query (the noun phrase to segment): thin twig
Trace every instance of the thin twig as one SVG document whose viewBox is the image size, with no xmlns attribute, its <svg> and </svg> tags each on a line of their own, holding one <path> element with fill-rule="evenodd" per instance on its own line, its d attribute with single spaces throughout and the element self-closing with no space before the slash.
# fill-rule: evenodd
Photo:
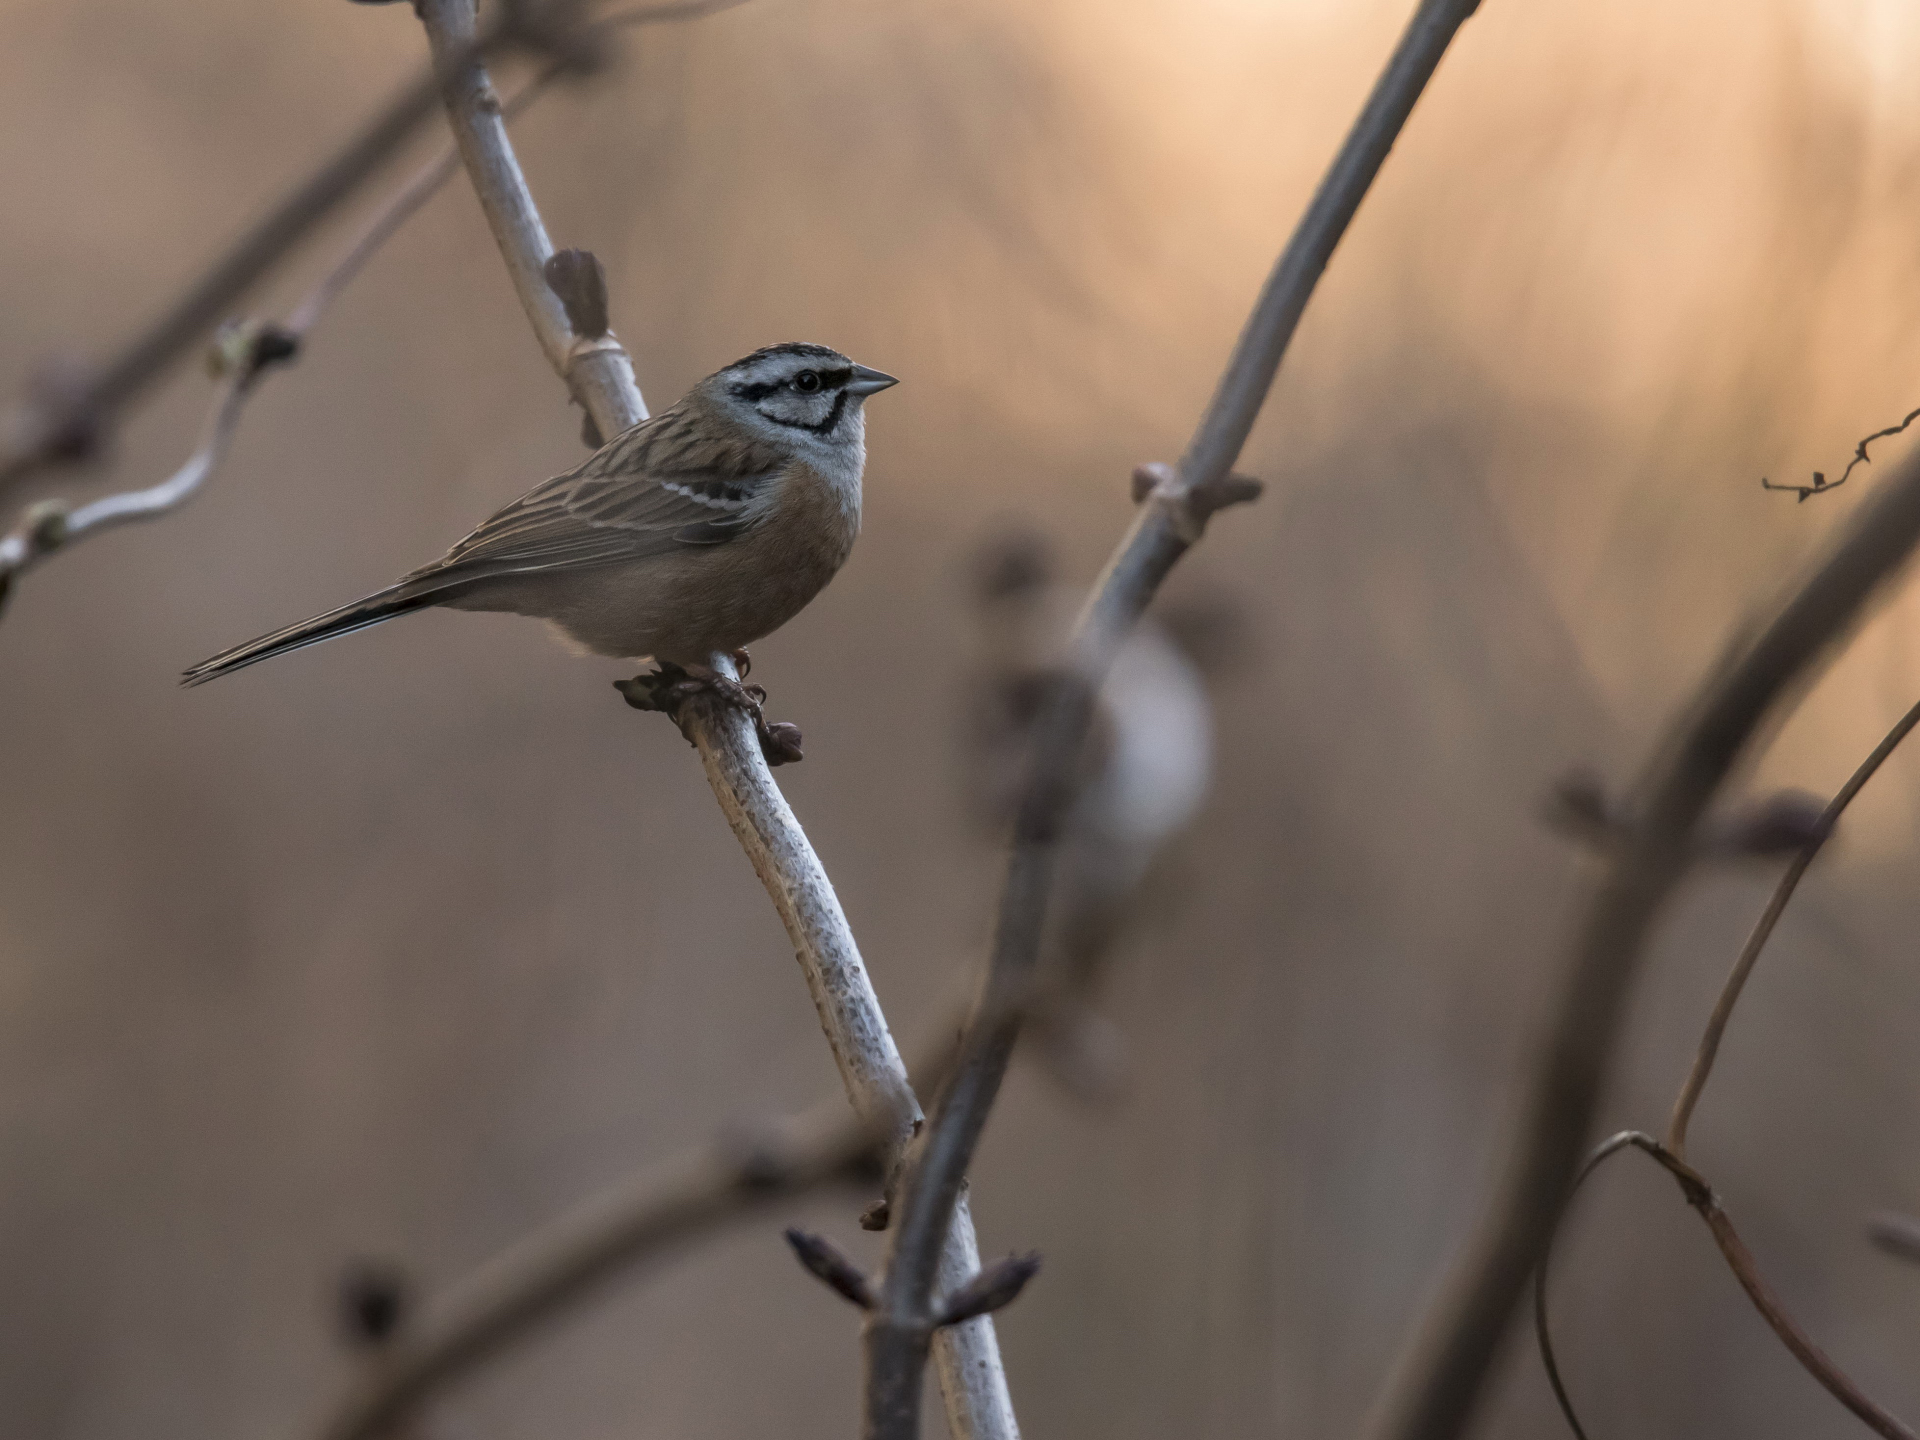
<svg viewBox="0 0 1920 1440">
<path fill-rule="evenodd" d="M 1656 917 L 1696 854 L 1696 828 L 1717 790 L 1777 704 L 1850 627 L 1883 583 L 1903 565 L 1920 535 L 1920 455 L 1915 455 L 1863 506 L 1826 557 L 1763 626 L 1745 625 L 1670 731 L 1647 772 L 1631 828 L 1605 855 L 1605 868 L 1574 941 L 1572 966 L 1529 1088 L 1524 1117 L 1504 1182 L 1466 1256 L 1398 1368 L 1378 1433 L 1387 1440 L 1450 1440 L 1462 1432 L 1525 1285 L 1548 1243 L 1576 1174 L 1630 986 Z"/>
<path fill-rule="evenodd" d="M 1798 1323 L 1766 1281 L 1715 1192 L 1702 1175 L 1677 1154 L 1642 1132 L 1628 1131 L 1611 1137 L 1590 1155 L 1575 1181 L 1576 1190 L 1609 1156 L 1630 1147 L 1646 1153 L 1675 1177 L 1688 1204 L 1703 1218 L 1734 1275 L 1758 1311 L 1797 1360 L 1835 1398 L 1885 1440 L 1920 1440 L 1909 1427 L 1874 1401 L 1850 1379 Z M 1543 1253 L 1535 1275 L 1534 1302 L 1535 1330 L 1549 1380 L 1563 1415 L 1578 1440 L 1587 1440 L 1555 1363 L 1547 1317 L 1546 1294 L 1549 1253 Z"/>
<path fill-rule="evenodd" d="M 730 707 L 695 714 L 689 727 L 716 795 L 782 918 L 856 1112 L 887 1123 L 890 1168 L 921 1118 L 920 1108 L 831 882 L 771 776 L 751 719 Z M 445 65 L 449 114 L 463 158 L 536 335 L 600 435 L 610 437 L 646 416 L 629 359 L 610 334 L 582 344 L 543 271 L 553 249 L 502 124 L 483 67 L 444 63 L 461 54 L 474 21 L 470 0 L 423 0 L 419 7 L 432 47 Z M 935 1348 L 949 1423 L 959 1440 L 1017 1440 L 1018 1432 L 991 1318 L 982 1316 L 943 1331 Z M 946 1235 L 939 1267 L 962 1283 L 979 1269 L 972 1220 L 962 1210 Z M 708 663 L 733 675 L 731 658 L 717 655 Z"/>
<path fill-rule="evenodd" d="M 19 576 L 38 562 L 84 538 L 128 523 L 156 519 L 182 506 L 202 488 L 225 457 L 246 402 L 267 370 L 296 358 L 319 321 L 371 258 L 460 168 L 459 150 L 451 143 L 388 197 L 337 259 L 296 304 L 285 324 L 233 322 L 213 352 L 222 374 L 195 450 L 171 476 L 151 487 L 110 495 L 72 509 L 62 500 L 31 505 L 0 542 L 0 608 L 4 607 Z M 747 0 L 695 0 L 685 3 L 642 7 L 605 16 L 582 31 L 590 37 L 640 25 L 698 18 L 743 4 Z M 501 106 L 505 120 L 515 119 L 555 82 L 573 72 L 569 61 L 549 63 Z"/>
<path fill-rule="evenodd" d="M 111 359 L 60 392 L 40 395 L 0 421 L 0 499 L 26 476 L 48 465 L 80 459 L 97 449 L 100 436 L 121 408 L 134 400 L 227 315 L 235 301 L 353 193 L 434 113 L 440 98 L 439 81 L 429 69 L 408 83 L 365 128 L 287 195 L 203 273 L 177 301 Z M 496 20 L 470 35 L 462 53 L 467 60 L 481 57 L 508 42 L 526 43 L 531 35 L 520 16 L 522 1 L 503 5 Z"/>
<path fill-rule="evenodd" d="M 1710 1074 L 1730 1015 L 1758 958 L 1799 883 L 1823 847 L 1846 808 L 1920 720 L 1920 702 L 1902 716 L 1821 812 L 1812 838 L 1797 853 L 1778 882 L 1768 904 L 1749 935 L 1726 980 L 1703 1033 L 1693 1063 L 1675 1103 L 1665 1139 L 1666 1149 L 1684 1160 L 1688 1124 Z"/>
<path fill-rule="evenodd" d="M 429 1397 L 538 1329 L 541 1324 L 593 1294 L 619 1272 L 824 1184 L 870 1180 L 878 1173 L 881 1136 L 835 1104 L 816 1108 L 777 1137 L 709 1144 L 630 1179 L 514 1245 L 451 1290 L 377 1352 L 357 1386 L 315 1432 L 319 1440 L 369 1440 L 389 1433 Z"/>
<path fill-rule="evenodd" d="M 1761 483 L 1764 490 L 1794 492 L 1801 503 L 1815 494 L 1824 494 L 1845 484 L 1857 466 L 1869 463 L 1868 447 L 1877 440 L 1899 435 L 1920 418 L 1920 407 L 1908 413 L 1898 424 L 1870 434 L 1858 442 L 1855 453 L 1838 480 L 1829 483 L 1822 472 L 1814 471 L 1811 485 L 1776 484 L 1763 476 Z"/>
<path fill-rule="evenodd" d="M 1255 497 L 1258 485 L 1231 474 L 1322 272 L 1460 25 L 1476 10 L 1478 0 L 1423 0 L 1270 275 L 1178 467 L 1144 467 L 1135 480 L 1141 510 L 1092 590 L 1069 644 L 1063 679 L 1037 725 L 1028 783 L 1018 817 L 987 979 L 962 1060 L 910 1162 L 902 1188 L 903 1217 L 890 1249 L 880 1305 L 868 1319 L 865 1433 L 871 1440 L 909 1440 L 917 1434 L 920 1372 L 936 1312 L 934 1255 L 1017 1041 L 1023 1008 L 1002 1003 L 1008 992 L 1031 984 L 1051 886 L 1055 844 L 1071 798 L 1071 779 L 1099 689 L 1115 652 L 1171 568 L 1200 536 L 1213 510 Z"/>
</svg>

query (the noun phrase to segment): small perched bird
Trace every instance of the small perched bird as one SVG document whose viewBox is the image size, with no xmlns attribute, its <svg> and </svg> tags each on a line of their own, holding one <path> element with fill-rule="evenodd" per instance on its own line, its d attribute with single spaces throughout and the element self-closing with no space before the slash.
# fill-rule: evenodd
<svg viewBox="0 0 1920 1440">
<path fill-rule="evenodd" d="M 517 613 L 550 621 L 568 641 L 590 654 L 658 660 L 711 680 L 710 655 L 738 650 L 785 624 L 821 590 L 847 559 L 859 528 L 865 448 L 864 400 L 898 382 L 825 346 L 790 342 L 756 351 L 699 382 L 673 407 L 616 435 L 577 468 L 543 483 L 489 518 L 439 559 L 366 598 L 223 652 L 185 672 L 183 684 L 196 685 L 265 659 L 430 606 Z"/>
</svg>

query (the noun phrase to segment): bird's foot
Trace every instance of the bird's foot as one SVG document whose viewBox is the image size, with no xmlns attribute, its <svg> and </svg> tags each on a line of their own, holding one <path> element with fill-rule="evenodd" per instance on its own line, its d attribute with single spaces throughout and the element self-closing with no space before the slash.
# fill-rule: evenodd
<svg viewBox="0 0 1920 1440">
<path fill-rule="evenodd" d="M 757 685 L 746 685 L 707 666 L 684 667 L 660 661 L 654 671 L 614 684 L 633 708 L 667 713 L 691 744 L 693 740 L 684 706 L 698 696 L 707 695 L 744 712 L 753 720 L 764 758 L 771 767 L 802 760 L 802 735 L 798 727 L 788 722 L 768 722 L 764 714 L 765 689 Z M 735 656 L 742 674 L 746 674 L 745 651 Z"/>
</svg>

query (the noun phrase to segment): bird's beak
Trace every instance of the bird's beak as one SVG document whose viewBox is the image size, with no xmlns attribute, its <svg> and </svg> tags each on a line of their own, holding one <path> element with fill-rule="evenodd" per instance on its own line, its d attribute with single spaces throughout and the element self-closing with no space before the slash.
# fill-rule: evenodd
<svg viewBox="0 0 1920 1440">
<path fill-rule="evenodd" d="M 869 396 L 899 383 L 897 378 L 856 363 L 852 368 L 853 378 L 843 387 L 846 393 L 859 397 Z"/>
</svg>

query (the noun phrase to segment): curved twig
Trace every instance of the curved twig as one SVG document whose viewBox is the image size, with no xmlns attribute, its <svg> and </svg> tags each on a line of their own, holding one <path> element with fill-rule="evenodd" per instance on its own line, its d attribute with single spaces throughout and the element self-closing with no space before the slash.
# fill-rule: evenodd
<svg viewBox="0 0 1920 1440">
<path fill-rule="evenodd" d="M 1140 511 L 1093 588 L 1069 644 L 1063 677 L 1038 724 L 985 985 L 960 1062 L 910 1160 L 901 1185 L 901 1220 L 890 1248 L 879 1304 L 868 1319 L 865 1433 L 869 1440 L 909 1440 L 917 1434 L 921 1368 L 937 1317 L 935 1257 L 1019 1034 L 1024 1007 L 1005 1000 L 1031 983 L 1052 881 L 1054 842 L 1072 795 L 1072 780 L 1096 695 L 1117 648 L 1172 567 L 1200 536 L 1212 511 L 1257 496 L 1258 484 L 1231 474 L 1319 277 L 1458 28 L 1477 7 L 1477 0 L 1423 0 L 1267 280 L 1179 467 L 1143 467 L 1134 478 Z"/>
<path fill-rule="evenodd" d="M 1744 627 L 1674 726 L 1647 772 L 1634 824 L 1611 850 L 1574 944 L 1574 962 L 1532 1085 L 1509 1173 L 1469 1253 L 1402 1362 L 1380 1434 L 1393 1440 L 1448 1440 L 1462 1432 L 1512 1313 L 1554 1229 L 1576 1173 L 1629 988 L 1655 919 L 1695 854 L 1695 831 L 1712 797 L 1779 701 L 1851 625 L 1920 539 L 1920 456 L 1913 456 L 1860 509 L 1821 563 L 1762 627 Z"/>
<path fill-rule="evenodd" d="M 1826 493 L 1845 484 L 1857 466 L 1870 462 L 1868 447 L 1877 440 L 1899 435 L 1920 418 L 1920 408 L 1916 408 L 1895 425 L 1875 432 L 1857 442 L 1856 451 L 1838 480 L 1828 482 L 1822 472 L 1815 471 L 1810 485 L 1777 484 L 1763 476 L 1761 483 L 1763 490 L 1793 492 L 1801 503 L 1813 495 Z"/>
<path fill-rule="evenodd" d="M 1823 847 L 1846 808 L 1920 720 L 1920 702 L 1902 716 L 1821 812 L 1812 839 L 1797 853 L 1778 882 L 1768 904 L 1749 935 L 1726 980 L 1702 1036 L 1694 1062 L 1677 1097 L 1665 1139 L 1666 1149 L 1684 1158 L 1686 1135 L 1690 1119 L 1713 1067 L 1726 1025 L 1758 958 L 1799 883 Z"/>
<path fill-rule="evenodd" d="M 1823 1387 L 1884 1440 L 1920 1440 L 1910 1428 L 1876 1402 L 1845 1374 L 1792 1316 L 1769 1285 L 1708 1181 L 1682 1158 L 1643 1132 L 1622 1132 L 1595 1149 L 1575 1179 L 1575 1190 L 1607 1157 L 1629 1146 L 1647 1154 L 1675 1177 L 1688 1204 L 1702 1217 L 1733 1273 L 1756 1308 L 1796 1359 Z M 1554 1362 L 1546 1315 L 1546 1283 L 1548 1252 L 1543 1252 L 1535 1278 L 1535 1326 L 1544 1364 L 1561 1411 L 1578 1440 L 1587 1440 Z"/>
</svg>

